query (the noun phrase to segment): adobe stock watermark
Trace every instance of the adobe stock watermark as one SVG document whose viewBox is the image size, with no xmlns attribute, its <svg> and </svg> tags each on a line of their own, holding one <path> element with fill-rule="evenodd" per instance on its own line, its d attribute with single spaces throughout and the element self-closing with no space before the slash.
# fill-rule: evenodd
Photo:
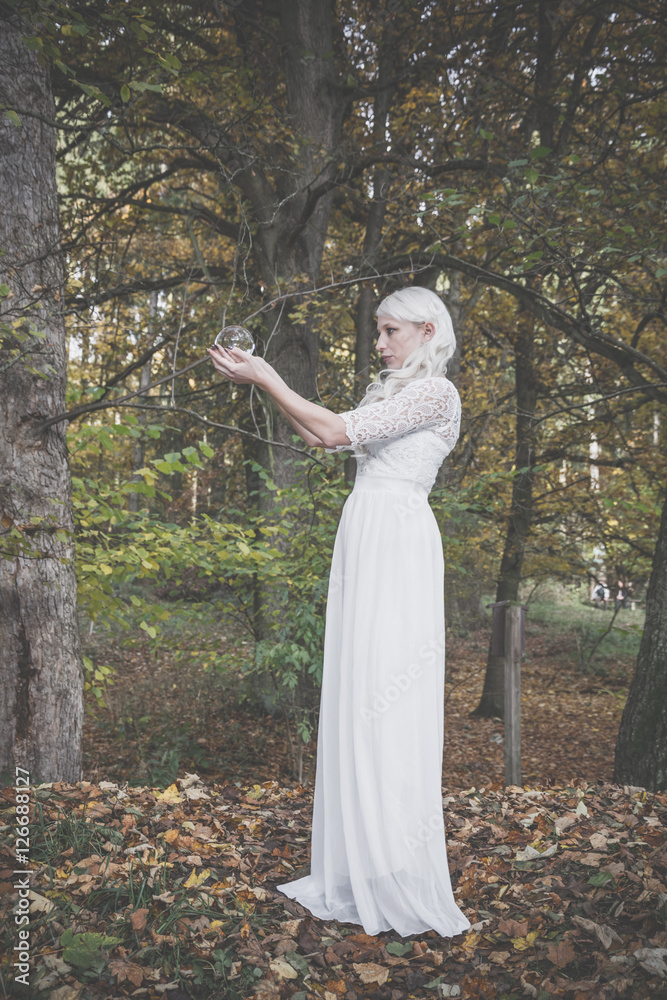
<svg viewBox="0 0 667 1000">
<path fill-rule="evenodd" d="M 414 835 L 406 834 L 404 838 L 405 843 L 411 854 L 427 845 L 438 832 L 442 831 L 444 837 L 444 820 L 442 810 L 432 813 L 427 820 L 420 819 L 418 826 Z"/>
<path fill-rule="evenodd" d="M 421 492 L 415 490 L 409 493 L 407 500 L 403 502 L 396 502 L 393 509 L 402 523 L 410 516 L 428 506 L 428 495 L 427 491 Z"/>
<path fill-rule="evenodd" d="M 12 966 L 18 969 L 13 980 L 29 988 L 30 958 L 30 935 L 29 931 L 30 915 L 30 874 L 24 869 L 17 869 L 12 874 L 25 877 L 15 879 L 13 886 L 17 893 L 17 900 L 12 910 L 17 931 L 18 943 L 13 946 L 14 958 Z M 15 800 L 16 824 L 15 847 L 16 861 L 27 867 L 29 859 L 30 839 L 30 782 L 29 771 L 20 767 L 15 768 Z"/>
<path fill-rule="evenodd" d="M 339 571 L 332 568 L 330 574 L 327 595 L 328 600 L 340 592 L 343 588 L 345 582 L 350 579 L 350 574 L 337 572 Z"/>
<path fill-rule="evenodd" d="M 443 631 L 439 636 L 422 645 L 419 650 L 417 662 L 410 662 L 405 670 L 390 675 L 389 681 L 381 691 L 374 694 L 370 706 L 363 706 L 360 710 L 361 717 L 368 724 L 384 715 L 422 676 L 425 666 L 434 666 L 445 652 L 445 632 Z"/>
</svg>

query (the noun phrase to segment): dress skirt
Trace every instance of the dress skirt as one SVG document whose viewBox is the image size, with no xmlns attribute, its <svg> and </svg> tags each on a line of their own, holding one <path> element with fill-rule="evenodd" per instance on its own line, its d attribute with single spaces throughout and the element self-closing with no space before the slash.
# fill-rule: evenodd
<svg viewBox="0 0 667 1000">
<path fill-rule="evenodd" d="M 320 918 L 361 925 L 370 936 L 393 928 L 403 937 L 431 929 L 448 938 L 471 927 L 454 900 L 447 861 L 441 788 L 444 714 L 444 570 L 441 537 L 423 486 L 412 481 L 376 476 L 359 476 L 344 506 L 334 548 L 328 593 L 311 846 L 311 875 L 276 887 Z"/>
</svg>

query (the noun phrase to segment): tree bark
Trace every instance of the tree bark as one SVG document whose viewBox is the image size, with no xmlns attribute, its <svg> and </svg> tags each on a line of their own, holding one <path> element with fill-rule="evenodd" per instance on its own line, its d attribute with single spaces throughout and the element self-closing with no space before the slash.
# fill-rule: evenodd
<svg viewBox="0 0 667 1000">
<path fill-rule="evenodd" d="M 24 45 L 16 24 L 0 20 L 0 97 L 6 107 L 30 108 L 36 117 L 25 114 L 19 126 L 0 114 L 0 246 L 0 279 L 11 291 L 0 303 L 0 501 L 2 532 L 0 539 L 0 733 L 0 771 L 14 777 L 14 765 L 29 769 L 31 781 L 80 780 L 82 772 L 83 675 L 78 636 L 71 489 L 64 421 L 40 433 L 40 422 L 64 410 L 66 381 L 63 263 L 59 248 L 59 226 L 55 165 L 55 133 L 45 122 L 54 120 L 55 111 L 48 73 Z"/>
<path fill-rule="evenodd" d="M 667 790 L 667 497 L 663 505 L 660 525 L 646 599 L 646 619 L 635 672 L 622 718 L 615 753 L 614 781 L 643 787 L 651 791 Z"/>
<path fill-rule="evenodd" d="M 140 436 L 136 438 L 133 450 L 133 479 L 138 479 L 137 472 L 145 465 L 145 427 L 148 417 L 147 411 L 140 410 L 138 417 Z M 150 293 L 149 304 L 149 331 L 152 339 L 155 332 L 155 322 L 157 310 L 158 291 L 154 290 Z M 144 389 L 151 383 L 152 356 L 145 361 L 140 370 L 140 377 L 139 388 Z M 139 508 L 140 493 L 130 493 L 128 499 L 128 506 L 130 511 L 137 512 Z"/>
<path fill-rule="evenodd" d="M 515 348 L 516 421 L 515 474 L 513 481 L 511 505 L 496 592 L 496 601 L 517 600 L 525 548 L 532 521 L 532 507 L 533 469 L 535 452 L 533 423 L 537 398 L 537 384 L 534 361 L 533 318 L 520 313 Z M 483 693 L 479 705 L 471 714 L 480 717 L 504 717 L 504 657 L 492 655 L 490 641 Z"/>
</svg>

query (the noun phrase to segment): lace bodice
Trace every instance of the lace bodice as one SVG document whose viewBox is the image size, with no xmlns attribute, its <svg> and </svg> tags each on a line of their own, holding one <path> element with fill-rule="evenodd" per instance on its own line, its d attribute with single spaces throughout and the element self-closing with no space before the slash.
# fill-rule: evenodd
<svg viewBox="0 0 667 1000">
<path fill-rule="evenodd" d="M 353 450 L 357 461 L 357 477 L 367 475 L 392 477 L 417 481 L 430 491 L 442 462 L 453 448 L 459 436 L 461 409 L 459 394 L 454 384 L 444 377 L 433 377 L 414 381 L 389 398 L 340 414 L 344 421 L 350 445 L 341 445 L 328 451 Z"/>
</svg>

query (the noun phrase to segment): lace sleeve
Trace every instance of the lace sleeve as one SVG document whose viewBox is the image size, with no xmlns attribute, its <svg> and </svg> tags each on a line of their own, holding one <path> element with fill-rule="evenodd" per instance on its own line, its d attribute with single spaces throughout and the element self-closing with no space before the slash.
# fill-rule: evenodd
<svg viewBox="0 0 667 1000">
<path fill-rule="evenodd" d="M 341 414 L 351 445 L 341 445 L 331 451 L 339 451 L 358 447 L 372 441 L 386 440 L 403 435 L 413 430 L 449 423 L 455 440 L 458 435 L 458 424 L 460 420 L 460 399 L 455 386 L 448 379 L 438 377 L 414 381 L 392 397 Z"/>
</svg>

